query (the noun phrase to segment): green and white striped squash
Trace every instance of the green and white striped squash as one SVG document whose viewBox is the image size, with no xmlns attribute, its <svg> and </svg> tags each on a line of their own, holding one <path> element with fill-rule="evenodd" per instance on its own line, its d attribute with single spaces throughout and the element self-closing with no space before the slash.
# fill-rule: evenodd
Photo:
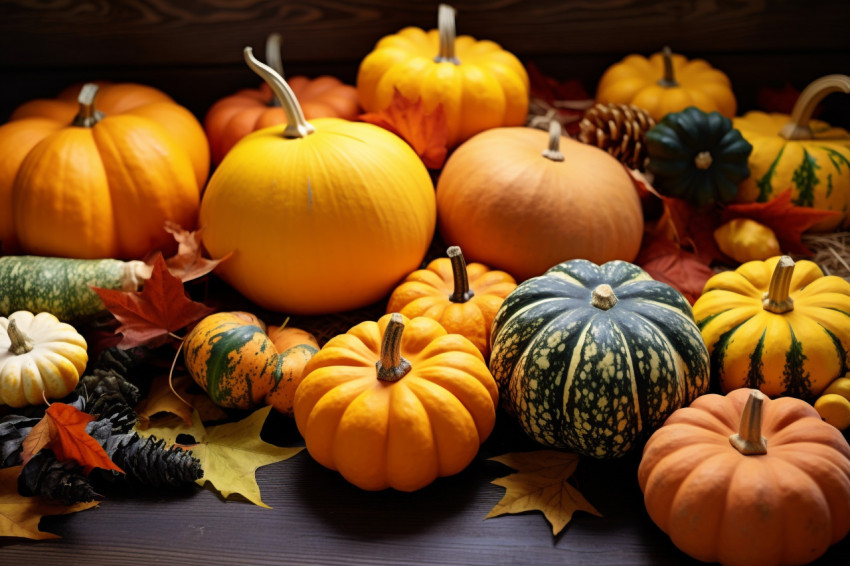
<svg viewBox="0 0 850 566">
<path fill-rule="evenodd" d="M 581 259 L 560 263 L 541 276 L 524 281 L 506 299 L 494 320 L 490 369 L 496 379 L 507 410 L 515 415 L 524 431 L 541 445 L 572 450 L 599 459 L 623 456 L 640 445 L 673 412 L 707 391 L 709 376 L 708 352 L 693 318 L 690 304 L 675 288 L 654 280 L 638 266 L 619 260 L 599 265 Z"/>
</svg>

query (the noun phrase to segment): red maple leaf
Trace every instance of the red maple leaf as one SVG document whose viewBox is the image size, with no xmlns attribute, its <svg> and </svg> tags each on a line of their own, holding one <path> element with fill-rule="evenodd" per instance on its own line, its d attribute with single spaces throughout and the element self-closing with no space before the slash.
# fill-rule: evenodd
<svg viewBox="0 0 850 566">
<path fill-rule="evenodd" d="M 86 432 L 86 425 L 95 419 L 90 415 L 82 412 L 70 405 L 56 402 L 50 405 L 41 421 L 33 427 L 22 444 L 22 458 L 25 463 L 43 448 L 49 448 L 59 461 L 72 461 L 83 467 L 86 474 L 97 468 L 125 473 L 110 458 L 98 441 Z"/>
<path fill-rule="evenodd" d="M 574 136 L 580 131 L 579 123 L 585 111 L 593 105 L 594 101 L 587 93 L 580 81 L 573 79 L 561 82 L 542 73 L 538 67 L 532 62 L 528 62 L 525 67 L 529 75 L 531 107 L 540 106 L 547 115 L 553 111 L 557 113 L 558 119 L 567 133 Z"/>
<path fill-rule="evenodd" d="M 106 307 L 121 324 L 115 331 L 124 335 L 118 346 L 127 349 L 142 345 L 155 346 L 165 342 L 169 334 L 181 329 L 211 313 L 214 309 L 202 303 L 193 301 L 187 297 L 181 280 L 170 274 L 163 258 L 158 255 L 150 278 L 145 282 L 142 291 L 122 291 L 91 287 L 100 297 Z"/>
<path fill-rule="evenodd" d="M 696 255 L 683 249 L 674 242 L 663 237 L 648 236 L 644 240 L 640 251 L 635 263 L 644 269 L 654 279 L 669 284 L 683 294 L 692 305 L 700 297 L 709 278 L 714 275 L 713 270 Z"/>
<path fill-rule="evenodd" d="M 756 221 L 772 229 L 776 235 L 783 252 L 804 255 L 812 255 L 812 251 L 801 241 L 803 233 L 822 221 L 843 213 L 836 211 L 826 211 L 808 207 L 794 206 L 791 201 L 791 189 L 789 188 L 767 202 L 727 205 L 723 211 L 721 223 L 737 218 L 748 218 Z"/>
<path fill-rule="evenodd" d="M 213 271 L 218 264 L 230 257 L 231 252 L 216 260 L 202 257 L 201 231 L 187 231 L 174 222 L 166 221 L 165 230 L 172 234 L 178 244 L 178 249 L 175 255 L 165 260 L 171 274 L 179 278 L 184 282 L 191 281 Z"/>
<path fill-rule="evenodd" d="M 377 112 L 361 114 L 359 120 L 379 126 L 396 134 L 407 142 L 419 156 L 428 169 L 438 169 L 442 167 L 447 155 L 448 128 L 445 113 L 441 103 L 429 113 L 425 112 L 421 98 L 414 101 L 409 100 L 395 88 L 392 102 L 387 108 Z"/>
</svg>

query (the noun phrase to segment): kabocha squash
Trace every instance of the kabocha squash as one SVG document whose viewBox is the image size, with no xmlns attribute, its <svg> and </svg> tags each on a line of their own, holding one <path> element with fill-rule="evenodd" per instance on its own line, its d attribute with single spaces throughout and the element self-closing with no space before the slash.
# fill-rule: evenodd
<svg viewBox="0 0 850 566">
<path fill-rule="evenodd" d="M 26 311 L 16 311 L 7 317 L 0 317 L 0 404 L 17 408 L 32 405 L 41 405 L 50 399 L 62 398 L 73 391 L 88 362 L 87 342 L 71 325 L 61 322 L 52 314 L 43 312 L 36 314 Z"/>
<path fill-rule="evenodd" d="M 414 492 L 438 478 L 459 473 L 470 463 L 494 426 L 498 391 L 480 352 L 469 340 L 458 334 L 450 334 L 436 321 L 421 316 L 410 320 L 397 312 L 382 317 L 376 322 L 364 322 L 333 338 L 309 362 L 295 396 L 295 420 L 311 456 L 323 466 L 339 471 L 346 480 L 365 490 L 393 489 Z"/>
<path fill-rule="evenodd" d="M 520 280 L 539 275 L 554 265 L 569 259 L 581 258 L 600 263 L 618 259 L 628 261 L 635 259 L 640 246 L 644 223 L 640 201 L 631 178 L 621 163 L 601 149 L 561 136 L 559 123 L 553 122 L 549 134 L 533 128 L 497 128 L 480 133 L 460 146 L 449 158 L 438 180 L 436 195 L 440 231 L 444 241 L 461 247 L 468 258 L 505 271 Z"/>
<path fill-rule="evenodd" d="M 702 59 L 690 59 L 674 53 L 666 46 L 662 51 L 647 58 L 633 53 L 607 69 L 601 77 L 595 96 L 597 102 L 605 104 L 611 103 L 630 104 L 647 110 L 656 122 L 661 121 L 667 114 L 680 111 L 690 106 L 694 106 L 706 112 L 716 111 L 730 119 L 736 115 L 737 103 L 728 77 Z"/>
<path fill-rule="evenodd" d="M 375 112 L 390 106 L 396 89 L 409 100 L 422 100 L 425 113 L 430 113 L 440 104 L 446 114 L 448 147 L 454 147 L 482 130 L 502 126 L 518 126 L 525 123 L 529 101 L 529 79 L 526 70 L 517 58 L 496 43 L 488 40 L 479 41 L 469 36 L 456 36 L 455 9 L 441 3 L 438 14 L 438 29 L 426 31 L 416 27 L 408 27 L 381 39 L 360 64 L 357 79 L 357 89 L 361 104 L 367 112 Z"/>
<path fill-rule="evenodd" d="M 687 300 L 671 286 L 654 280 L 639 267 L 619 260 L 599 266 L 585 260 L 572 260 L 555 266 L 544 275 L 523 282 L 505 300 L 494 321 L 490 367 L 500 389 L 505 407 L 515 415 L 524 431 L 537 442 L 550 447 L 569 449 L 596 458 L 621 457 L 634 449 L 674 411 L 708 390 L 708 355 Z"/>
<path fill-rule="evenodd" d="M 688 407 L 677 410 L 647 442 L 637 474 L 649 515 L 681 551 L 703 562 L 719 562 L 725 566 L 778 565 L 798 565 L 812 562 L 850 532 L 850 446 L 839 431 L 824 422 L 807 402 L 792 398 L 769 399 L 755 390 L 743 388 L 723 396 L 712 394 L 699 397 Z"/>
<path fill-rule="evenodd" d="M 505 272 L 492 270 L 480 263 L 467 264 L 459 247 L 453 246 L 447 249 L 448 258 L 438 258 L 430 262 L 425 269 L 418 270 L 408 275 L 402 284 L 394 290 L 389 299 L 386 312 L 399 312 L 409 318 L 424 316 L 437 320 L 449 333 L 458 333 L 471 340 L 481 352 L 485 360 L 489 358 L 491 329 L 496 313 L 507 295 L 516 288 L 515 279 Z"/>
<path fill-rule="evenodd" d="M 246 410 L 269 404 L 280 413 L 292 415 L 295 391 L 302 378 L 304 366 L 318 350 L 318 343 L 310 333 L 296 328 L 270 327 L 267 335 L 265 324 L 252 314 L 238 311 L 212 314 L 201 320 L 186 337 L 183 344 L 184 360 L 188 371 L 197 384 L 205 390 L 212 401 L 219 406 Z"/>
<path fill-rule="evenodd" d="M 769 227 L 749 218 L 737 218 L 728 221 L 715 229 L 713 236 L 720 250 L 739 263 L 756 260 L 763 260 L 780 255 L 781 251 L 775 232 Z"/>
<path fill-rule="evenodd" d="M 825 276 L 816 263 L 807 260 L 793 261 L 789 256 L 776 256 L 763 261 L 753 261 L 742 264 L 737 269 L 716 274 L 707 281 L 702 294 L 694 304 L 694 315 L 711 356 L 711 373 L 723 392 L 745 387 L 757 389 L 772 397 L 782 395 L 811 399 L 821 393 L 828 384 L 848 371 L 848 353 L 850 349 L 850 283 L 837 276 Z"/>
<path fill-rule="evenodd" d="M 264 129 L 246 137 L 230 151 L 213 175 L 202 200 L 200 215 L 203 244 L 214 259 L 233 251 L 234 255 L 219 267 L 221 276 L 246 297 L 266 309 L 302 314 L 319 314 L 343 311 L 369 305 L 388 295 L 397 282 L 420 265 L 433 237 L 436 218 L 434 190 L 429 174 L 415 152 L 400 137 L 371 124 L 327 118 L 306 122 L 287 84 L 273 70 L 255 60 L 249 47 L 244 51 L 249 65 L 272 85 L 287 114 L 288 125 Z"/>
<path fill-rule="evenodd" d="M 816 80 L 804 89 L 794 107 L 791 115 L 753 111 L 733 120 L 734 125 L 754 148 L 749 159 L 750 177 L 741 184 L 739 198 L 743 202 L 767 202 L 788 188 L 792 187 L 792 201 L 795 205 L 842 212 L 844 214 L 821 221 L 811 231 L 822 232 L 850 226 L 850 132 L 810 118 L 823 97 L 834 92 L 850 92 L 850 76 L 830 75 Z"/>
<path fill-rule="evenodd" d="M 157 91 L 136 85 L 103 86 L 105 103 L 100 105 L 100 87 L 90 82 L 80 90 L 76 115 L 69 115 L 71 103 L 64 100 L 40 101 L 19 109 L 14 120 L 0 127 L 0 152 L 4 157 L 0 172 L 0 236 L 4 253 L 24 252 L 29 254 L 83 258 L 140 258 L 155 250 L 171 248 L 175 240 L 162 226 L 169 220 L 189 229 L 196 225 L 200 194 L 209 169 L 208 147 L 202 128 L 193 115 Z M 31 117 L 50 114 L 51 118 Z"/>
<path fill-rule="evenodd" d="M 646 134 L 647 149 L 649 157 L 646 170 L 653 174 L 653 186 L 665 195 L 684 199 L 699 207 L 717 202 L 730 203 L 737 197 L 739 183 L 749 177 L 748 158 L 753 148 L 732 125 L 732 121 L 717 112 L 707 113 L 693 106 L 678 112 L 669 113 Z"/>
<path fill-rule="evenodd" d="M 234 144 L 251 132 L 267 127 L 286 123 L 286 116 L 272 90 L 264 83 L 257 89 L 243 89 L 214 103 L 205 116 L 204 127 L 210 142 L 210 148 L 213 162 L 218 163 Z M 359 115 L 359 105 L 356 87 L 345 84 L 335 77 L 324 75 L 312 79 L 302 76 L 291 76 L 286 80 L 298 100 L 306 120 L 323 117 L 335 117 L 353 120 Z M 268 37 L 266 45 L 267 64 L 283 77 L 281 56 L 281 35 L 274 33 Z"/>
</svg>

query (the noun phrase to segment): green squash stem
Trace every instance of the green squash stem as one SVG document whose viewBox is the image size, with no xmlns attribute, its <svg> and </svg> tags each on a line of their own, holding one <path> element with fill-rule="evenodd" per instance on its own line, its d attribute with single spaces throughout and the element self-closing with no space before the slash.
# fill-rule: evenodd
<svg viewBox="0 0 850 566">
<path fill-rule="evenodd" d="M 381 348 L 380 359 L 376 364 L 378 380 L 389 382 L 394 382 L 399 380 L 411 370 L 411 363 L 401 356 L 401 340 L 405 325 L 401 313 L 393 313 L 384 332 Z"/>
<path fill-rule="evenodd" d="M 767 453 L 767 441 L 761 434 L 764 395 L 759 390 L 753 390 L 743 410 L 738 433 L 729 436 L 729 441 L 742 455 L 759 455 Z"/>
<path fill-rule="evenodd" d="M 564 161 L 564 156 L 560 149 L 560 140 L 562 131 L 560 123 L 555 120 L 551 120 L 549 128 L 549 145 L 547 149 L 542 152 L 543 156 L 553 161 L 560 162 Z"/>
<path fill-rule="evenodd" d="M 15 320 L 9 320 L 7 331 L 11 344 L 8 351 L 14 355 L 21 355 L 30 352 L 34 346 L 33 341 L 19 329 Z"/>
<path fill-rule="evenodd" d="M 99 89 L 99 85 L 92 83 L 86 83 L 82 87 L 78 96 L 79 110 L 72 122 L 72 126 L 91 128 L 104 118 L 104 114 L 96 109 L 94 105 L 94 101 Z"/>
<path fill-rule="evenodd" d="M 281 78 L 285 78 L 283 67 L 281 51 L 282 36 L 278 33 L 271 33 L 267 38 L 265 50 L 266 61 L 269 67 L 275 71 Z M 281 103 L 277 95 L 272 97 L 268 104 L 269 107 L 280 107 Z"/>
<path fill-rule="evenodd" d="M 800 95 L 792 110 L 791 121 L 780 130 L 779 135 L 788 140 L 802 140 L 813 139 L 814 135 L 809 125 L 810 120 L 814 111 L 823 98 L 832 93 L 837 92 L 850 93 L 850 76 L 836 74 L 822 77 L 809 84 Z"/>
<path fill-rule="evenodd" d="M 666 88 L 678 87 L 678 83 L 675 79 L 672 57 L 672 51 L 669 46 L 665 46 L 662 51 L 662 55 L 664 67 L 664 75 L 658 82 L 659 85 Z"/>
<path fill-rule="evenodd" d="M 790 285 L 793 274 L 795 264 L 792 258 L 788 256 L 782 256 L 779 260 L 775 268 L 770 281 L 767 293 L 763 300 L 763 309 L 777 314 L 789 313 L 794 307 L 793 300 L 790 296 Z"/>
<path fill-rule="evenodd" d="M 253 55 L 252 49 L 249 45 L 243 51 L 245 60 L 249 67 L 269 85 L 280 103 L 286 117 L 286 126 L 282 135 L 287 138 L 303 138 L 315 132 L 315 128 L 307 121 L 299 104 L 292 90 L 283 78 L 273 69 L 257 60 Z"/>
<path fill-rule="evenodd" d="M 434 58 L 435 62 L 448 62 L 456 64 L 461 64 L 457 58 L 455 52 L 456 29 L 455 20 L 456 9 L 446 4 L 440 4 L 438 10 L 439 54 Z"/>
<path fill-rule="evenodd" d="M 612 287 L 608 284 L 602 284 L 593 289 L 591 297 L 591 305 L 602 310 L 608 310 L 614 307 L 618 303 L 618 299 L 614 293 Z"/>
<path fill-rule="evenodd" d="M 447 251 L 447 255 L 450 259 L 452 268 L 454 285 L 453 293 L 450 298 L 451 301 L 457 303 L 464 303 L 470 300 L 474 296 L 474 292 L 469 287 L 469 282 L 465 259 L 459 246 L 450 246 Z"/>
</svg>

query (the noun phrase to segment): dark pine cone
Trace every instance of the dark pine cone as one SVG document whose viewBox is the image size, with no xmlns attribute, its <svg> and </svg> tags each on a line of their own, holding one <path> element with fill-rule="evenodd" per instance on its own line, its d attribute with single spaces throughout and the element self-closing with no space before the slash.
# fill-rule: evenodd
<svg viewBox="0 0 850 566">
<path fill-rule="evenodd" d="M 81 502 L 90 501 L 103 498 L 93 490 L 88 478 L 83 472 L 82 467 L 72 462 L 59 462 L 51 450 L 43 449 L 33 456 L 23 468 L 18 478 L 18 492 L 24 496 L 43 496 L 60 502 L 65 505 L 70 505 Z"/>
</svg>

